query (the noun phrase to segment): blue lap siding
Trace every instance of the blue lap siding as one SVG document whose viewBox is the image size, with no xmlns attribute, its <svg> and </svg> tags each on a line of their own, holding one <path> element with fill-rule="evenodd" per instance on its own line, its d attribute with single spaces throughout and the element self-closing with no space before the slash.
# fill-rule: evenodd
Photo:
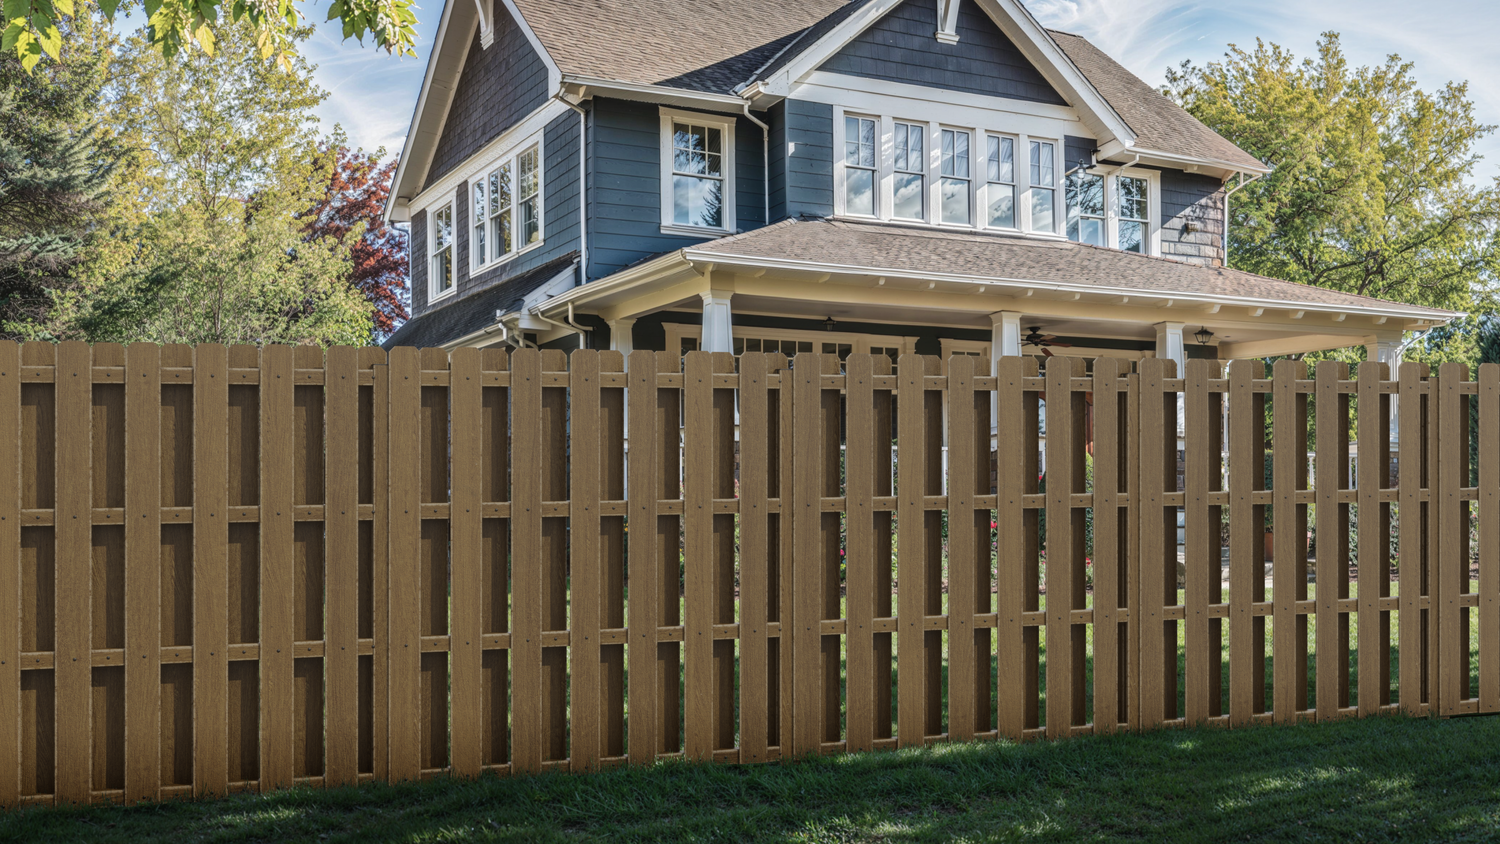
<svg viewBox="0 0 1500 844">
<path fill-rule="evenodd" d="M 712 239 L 713 235 L 693 237 L 662 233 L 662 173 L 660 108 L 655 105 L 599 97 L 590 104 L 590 256 L 588 278 L 600 278 L 647 257 Z M 762 131 L 744 118 L 737 118 L 735 145 L 736 228 L 743 231 L 764 226 Z"/>
</svg>

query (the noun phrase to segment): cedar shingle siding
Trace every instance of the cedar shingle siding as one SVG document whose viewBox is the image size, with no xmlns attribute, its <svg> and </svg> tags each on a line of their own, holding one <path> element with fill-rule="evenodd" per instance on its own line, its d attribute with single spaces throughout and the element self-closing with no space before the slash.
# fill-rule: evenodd
<svg viewBox="0 0 1500 844">
<path fill-rule="evenodd" d="M 933 0 L 905 0 L 822 65 L 821 70 L 837 73 L 984 95 L 1061 105 L 1067 104 L 973 0 L 962 1 L 957 26 L 958 44 L 947 45 L 934 38 L 938 28 L 937 5 Z"/>
<path fill-rule="evenodd" d="M 1161 251 L 1163 256 L 1210 266 L 1223 265 L 1224 204 L 1223 186 L 1216 178 L 1170 170 L 1163 170 L 1161 178 Z M 1198 231 L 1188 233 L 1185 229 L 1187 223 L 1193 223 Z"/>
<path fill-rule="evenodd" d="M 547 71 L 544 62 L 501 4 L 496 3 L 495 41 L 487 50 L 481 46 L 477 27 L 449 110 L 447 120 L 436 146 L 426 182 L 429 186 L 545 102 L 550 92 L 546 91 Z"/>
</svg>

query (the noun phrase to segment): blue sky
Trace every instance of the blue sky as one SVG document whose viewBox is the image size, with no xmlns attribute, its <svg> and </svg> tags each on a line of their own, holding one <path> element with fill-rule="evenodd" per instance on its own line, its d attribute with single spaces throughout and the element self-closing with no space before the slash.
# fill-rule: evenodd
<svg viewBox="0 0 1500 844">
<path fill-rule="evenodd" d="M 1407 0 L 1186 0 L 1027 0 L 1028 7 L 1044 24 L 1084 35 L 1150 84 L 1161 84 L 1165 69 L 1187 58 L 1199 63 L 1220 58 L 1230 42 L 1251 48 L 1257 36 L 1283 45 L 1300 57 L 1311 55 L 1319 34 L 1330 29 L 1340 32 L 1351 64 L 1376 64 L 1393 52 L 1414 63 L 1421 85 L 1430 90 L 1450 80 L 1468 80 L 1480 121 L 1500 124 L 1500 51 L 1493 46 L 1493 34 L 1500 25 L 1500 5 L 1491 0 L 1432 0 L 1416 5 Z M 442 7 L 439 0 L 419 9 L 419 57 L 397 60 L 372 47 L 341 41 L 335 24 L 322 25 L 305 53 L 317 66 L 316 81 L 331 94 L 318 111 L 327 128 L 342 123 L 353 143 L 372 149 L 383 145 L 390 155 L 400 149 L 420 86 L 429 50 Z M 1492 135 L 1483 144 L 1479 177 L 1486 180 L 1500 172 L 1500 136 Z M 320 2 L 307 10 L 310 17 L 323 18 L 327 6 Z"/>
</svg>

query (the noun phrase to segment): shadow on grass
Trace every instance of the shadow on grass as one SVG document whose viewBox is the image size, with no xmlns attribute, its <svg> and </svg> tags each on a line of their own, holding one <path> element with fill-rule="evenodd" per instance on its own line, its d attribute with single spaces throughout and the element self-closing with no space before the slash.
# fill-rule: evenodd
<svg viewBox="0 0 1500 844">
<path fill-rule="evenodd" d="M 420 784 L 290 792 L 156 806 L 26 810 L 0 815 L 0 840 L 35 841 L 593 841 L 941 841 L 961 839 L 1048 841 L 1195 840 L 1492 841 L 1500 827 L 1500 718 L 1437 720 L 1385 717 L 1317 725 L 1184 730 L 1024 744 L 986 743 L 843 756 L 786 764 L 735 767 L 676 763 L 581 776 L 560 773 L 524 778 L 442 779 Z"/>
</svg>

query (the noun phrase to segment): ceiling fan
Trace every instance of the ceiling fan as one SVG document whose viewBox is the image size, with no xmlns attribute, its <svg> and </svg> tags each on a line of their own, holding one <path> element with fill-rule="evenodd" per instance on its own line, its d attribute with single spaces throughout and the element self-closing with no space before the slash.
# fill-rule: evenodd
<svg viewBox="0 0 1500 844">
<path fill-rule="evenodd" d="M 1022 339 L 1023 344 L 1038 347 L 1044 356 L 1049 357 L 1054 356 L 1047 347 L 1071 348 L 1072 344 L 1056 342 L 1056 335 L 1044 335 L 1040 333 L 1040 326 L 1031 326 L 1029 330 L 1029 334 Z"/>
</svg>

